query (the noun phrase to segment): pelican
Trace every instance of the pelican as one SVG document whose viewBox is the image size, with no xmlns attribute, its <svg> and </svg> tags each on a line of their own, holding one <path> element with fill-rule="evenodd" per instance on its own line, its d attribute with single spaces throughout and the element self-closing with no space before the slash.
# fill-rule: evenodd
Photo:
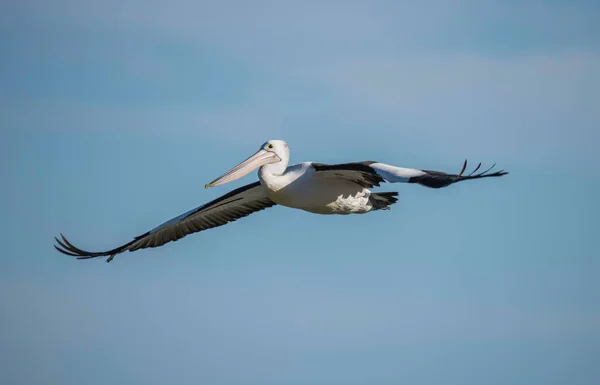
<svg viewBox="0 0 600 385">
<path fill-rule="evenodd" d="M 55 237 L 57 244 L 53 246 L 61 253 L 81 259 L 108 257 L 106 262 L 110 262 L 115 256 L 123 252 L 158 247 L 172 241 L 176 241 L 190 234 L 221 226 L 272 206 L 279 205 L 318 214 L 363 214 L 378 210 L 388 210 L 397 200 L 398 192 L 372 192 L 372 188 L 383 182 L 396 183 L 414 183 L 431 188 L 442 188 L 461 181 L 507 175 L 504 170 L 489 173 L 495 165 L 485 171 L 478 173 L 481 163 L 468 175 L 464 175 L 467 164 L 466 159 L 459 174 L 449 174 L 443 172 L 397 167 L 373 161 L 367 161 L 337 164 L 326 164 L 307 162 L 289 166 L 290 150 L 287 143 L 281 140 L 270 140 L 262 145 L 256 153 L 213 181 L 205 185 L 206 188 L 222 185 L 238 179 L 258 168 L 258 181 L 236 189 L 214 200 L 171 219 L 125 244 L 107 251 L 89 252 L 76 247 L 61 234 L 61 239 Z"/>
</svg>

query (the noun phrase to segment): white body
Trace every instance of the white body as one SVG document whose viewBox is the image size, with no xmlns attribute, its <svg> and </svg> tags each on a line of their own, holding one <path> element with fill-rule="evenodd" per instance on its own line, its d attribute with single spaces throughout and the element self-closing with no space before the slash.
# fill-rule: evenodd
<svg viewBox="0 0 600 385">
<path fill-rule="evenodd" d="M 372 206 L 369 202 L 370 190 L 350 180 L 333 178 L 328 178 L 326 174 L 316 172 L 309 161 L 288 167 L 281 175 L 271 173 L 269 165 L 261 167 L 258 174 L 261 183 L 270 198 L 279 205 L 299 209 L 318 214 L 340 214 L 365 213 L 371 210 Z"/>
</svg>

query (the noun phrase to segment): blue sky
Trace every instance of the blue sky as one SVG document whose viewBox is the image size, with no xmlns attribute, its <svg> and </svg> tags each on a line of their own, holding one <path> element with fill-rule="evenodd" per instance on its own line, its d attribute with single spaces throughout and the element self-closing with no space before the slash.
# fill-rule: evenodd
<svg viewBox="0 0 600 385">
<path fill-rule="evenodd" d="M 600 353 L 600 262 L 597 247 L 599 207 L 600 33 L 596 1 L 315 2 L 79 1 L 7 1 L 0 4 L 0 117 L 1 230 L 3 249 L 0 266 L 0 378 L 2 384 L 206 383 L 215 384 L 489 384 L 597 384 L 600 380 L 597 358 Z M 254 174 L 227 186 L 206 190 L 202 187 L 272 138 L 288 141 L 293 161 L 341 162 L 371 159 L 406 167 L 458 171 L 464 158 L 498 165 L 512 173 L 503 179 L 463 183 L 438 191 L 412 185 L 385 185 L 380 190 L 401 192 L 392 211 L 353 216 L 318 216 L 277 206 L 230 225 L 188 237 L 165 247 L 117 256 L 114 262 L 72 260 L 53 251 L 53 237 L 61 231 L 86 249 L 116 246 L 178 214 L 256 179 Z"/>
</svg>

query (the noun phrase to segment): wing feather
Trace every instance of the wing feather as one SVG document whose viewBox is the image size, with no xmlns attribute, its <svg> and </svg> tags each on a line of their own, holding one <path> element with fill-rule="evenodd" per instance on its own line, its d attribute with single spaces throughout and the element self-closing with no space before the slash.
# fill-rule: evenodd
<svg viewBox="0 0 600 385">
<path fill-rule="evenodd" d="M 317 173 L 325 175 L 326 177 L 339 178 L 351 180 L 365 188 L 374 188 L 372 187 L 377 186 L 386 181 L 370 166 L 377 162 L 371 161 L 365 161 L 363 162 L 356 162 L 330 165 L 318 163 L 312 163 L 311 165 Z"/>
<path fill-rule="evenodd" d="M 374 163 L 370 165 L 376 173 L 382 177 L 388 182 L 394 183 L 399 182 L 420 184 L 427 187 L 434 188 L 442 188 L 461 181 L 492 177 L 500 177 L 509 173 L 501 170 L 491 173 L 490 172 L 495 166 L 495 164 L 483 172 L 477 173 L 481 166 L 480 162 L 473 171 L 467 175 L 463 175 L 467 167 L 467 160 L 465 160 L 460 172 L 456 174 L 447 173 L 438 171 L 424 170 L 396 167 L 381 163 Z"/>
<path fill-rule="evenodd" d="M 483 172 L 477 173 L 481 166 L 480 162 L 473 171 L 467 175 L 463 175 L 467 167 L 467 161 L 465 160 L 459 174 L 453 174 L 437 171 L 415 169 L 398 167 L 372 161 L 339 164 L 329 165 L 317 163 L 311 164 L 317 173 L 321 173 L 328 177 L 337 178 L 342 178 L 351 180 L 366 188 L 371 188 L 375 186 L 379 186 L 381 182 L 398 183 L 417 183 L 430 188 L 442 188 L 461 181 L 491 177 L 499 177 L 509 173 L 502 170 L 491 173 L 490 172 L 495 166 L 495 164 Z"/>
<path fill-rule="evenodd" d="M 68 241 L 62 234 L 60 239 L 55 237 L 57 244 L 53 246 L 61 253 L 81 259 L 86 259 L 100 257 L 108 257 L 107 262 L 111 261 L 115 255 L 128 251 L 135 251 L 141 249 L 158 247 L 172 241 L 176 241 L 190 234 L 221 226 L 272 206 L 277 205 L 268 196 L 266 191 L 258 181 L 232 191 L 227 194 L 208 203 L 178 216 L 135 238 L 130 242 L 110 250 L 98 252 L 92 252 L 80 249 Z"/>
</svg>

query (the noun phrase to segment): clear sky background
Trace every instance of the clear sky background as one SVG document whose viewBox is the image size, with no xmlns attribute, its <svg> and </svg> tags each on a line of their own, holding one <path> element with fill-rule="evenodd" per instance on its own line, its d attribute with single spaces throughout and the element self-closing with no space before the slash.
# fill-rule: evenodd
<svg viewBox="0 0 600 385">
<path fill-rule="evenodd" d="M 600 384 L 600 257 L 598 249 L 600 198 L 600 7 L 596 1 L 338 1 L 266 2 L 21 0 L 0 2 L 0 240 L 0 383 L 5 384 L 461 384 Z M 207 190 L 202 186 L 248 156 L 269 138 L 288 141 L 293 161 L 345 162 L 371 159 L 394 165 L 457 172 L 465 158 L 511 171 L 505 178 L 461 183 L 439 191 L 402 183 L 382 186 L 381 191 L 400 191 L 399 202 L 389 211 L 353 216 L 320 216 L 277 206 L 230 225 L 191 236 L 162 248 L 118 255 L 113 263 L 74 260 L 53 250 L 53 237 L 61 231 L 82 248 L 101 249 L 117 246 L 170 218 L 256 179 L 255 173 L 228 185 Z"/>
</svg>

